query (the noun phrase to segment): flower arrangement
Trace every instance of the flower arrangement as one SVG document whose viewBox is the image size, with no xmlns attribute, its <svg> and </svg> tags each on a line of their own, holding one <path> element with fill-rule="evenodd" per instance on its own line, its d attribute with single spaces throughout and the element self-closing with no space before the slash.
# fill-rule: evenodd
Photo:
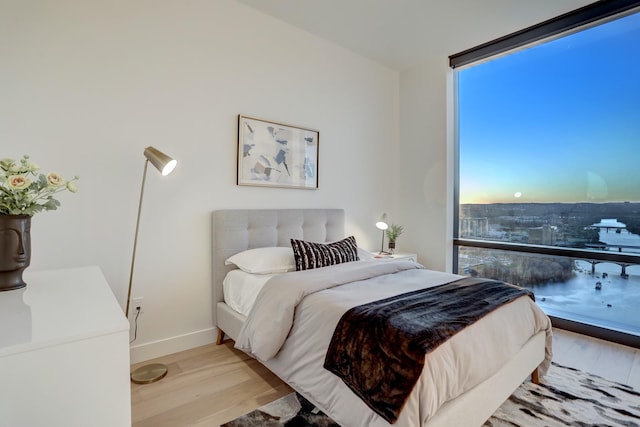
<svg viewBox="0 0 640 427">
<path fill-rule="evenodd" d="M 0 215 L 25 215 L 32 216 L 41 211 L 55 210 L 60 206 L 60 202 L 54 198 L 55 194 L 67 190 L 73 193 L 79 191 L 76 182 L 79 178 L 75 176 L 72 180 L 64 180 L 59 174 L 52 172 L 46 175 L 38 172 L 40 167 L 29 161 L 29 155 L 24 155 L 19 162 L 12 159 L 0 159 Z"/>
</svg>

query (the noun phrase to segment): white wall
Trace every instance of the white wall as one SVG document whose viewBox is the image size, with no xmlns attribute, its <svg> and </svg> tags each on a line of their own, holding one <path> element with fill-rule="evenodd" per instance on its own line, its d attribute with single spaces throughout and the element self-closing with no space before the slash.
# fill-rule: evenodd
<svg viewBox="0 0 640 427">
<path fill-rule="evenodd" d="M 451 266 L 452 193 L 450 185 L 452 177 L 451 169 L 452 161 L 450 147 L 447 143 L 447 107 L 447 78 L 450 74 L 446 56 L 429 59 L 401 74 L 400 137 L 401 141 L 399 153 L 402 166 L 400 173 L 399 200 L 398 205 L 402 214 L 401 222 L 412 232 L 410 249 L 418 254 L 421 263 L 429 268 L 437 270 L 450 270 Z"/>
<path fill-rule="evenodd" d="M 0 0 L 0 157 L 19 157 L 25 152 L 46 171 L 54 170 L 65 176 L 80 175 L 80 193 L 61 195 L 61 210 L 39 214 L 32 219 L 32 271 L 95 264 L 99 265 L 124 308 L 145 146 L 152 145 L 179 159 L 177 171 L 164 179 L 150 167 L 147 179 L 136 263 L 133 295 L 145 298 L 131 361 L 173 352 L 212 340 L 210 211 L 223 208 L 338 207 L 347 209 L 347 232 L 355 234 L 361 246 L 376 250 L 380 234 L 373 224 L 382 211 L 390 212 L 395 223 L 407 220 L 407 228 L 424 225 L 423 215 L 432 215 L 440 223 L 440 189 L 434 190 L 444 174 L 442 162 L 420 150 L 409 167 L 398 168 L 399 126 L 399 75 L 391 70 L 230 0 L 109 0 Z M 320 188 L 316 191 L 235 186 L 238 113 L 320 129 Z M 410 180 L 403 196 L 421 195 L 415 206 L 424 212 L 413 216 L 399 210 L 412 211 L 411 202 L 399 203 L 398 180 Z M 434 240 L 415 246 L 423 253 L 441 252 L 442 231 L 433 224 Z M 443 137 L 440 127 L 406 135 L 415 141 Z M 439 267 L 441 259 L 433 258 L 427 264 Z"/>
</svg>

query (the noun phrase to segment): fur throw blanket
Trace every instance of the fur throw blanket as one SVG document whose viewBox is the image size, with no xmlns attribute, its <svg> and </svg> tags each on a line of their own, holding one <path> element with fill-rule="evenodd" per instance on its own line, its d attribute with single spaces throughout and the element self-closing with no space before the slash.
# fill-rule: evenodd
<svg viewBox="0 0 640 427">
<path fill-rule="evenodd" d="M 534 297 L 529 290 L 494 280 L 471 278 L 464 278 L 447 284 L 407 293 L 353 308 L 344 314 L 337 325 L 326 356 L 324 367 L 336 375 L 373 410 L 390 423 L 395 423 L 406 400 L 423 370 L 426 355 L 449 338 L 499 307 L 523 296 Z"/>
</svg>

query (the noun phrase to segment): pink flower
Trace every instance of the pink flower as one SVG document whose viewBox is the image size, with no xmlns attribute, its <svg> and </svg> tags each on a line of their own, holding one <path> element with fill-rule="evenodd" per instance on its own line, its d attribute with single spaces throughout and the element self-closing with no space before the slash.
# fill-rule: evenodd
<svg viewBox="0 0 640 427">
<path fill-rule="evenodd" d="M 7 182 L 10 188 L 17 190 L 20 190 L 28 188 L 31 182 L 29 179 L 21 175 L 12 175 L 8 177 Z"/>
<path fill-rule="evenodd" d="M 52 186 L 56 187 L 62 185 L 64 181 L 63 180 L 58 174 L 52 172 L 47 175 L 47 182 Z"/>
</svg>

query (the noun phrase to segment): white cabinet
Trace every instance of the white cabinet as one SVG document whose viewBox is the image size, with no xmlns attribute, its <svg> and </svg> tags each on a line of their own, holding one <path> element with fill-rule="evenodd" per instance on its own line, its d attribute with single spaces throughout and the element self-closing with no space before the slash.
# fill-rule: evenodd
<svg viewBox="0 0 640 427">
<path fill-rule="evenodd" d="M 0 293 L 0 426 L 23 427 L 83 427 L 87 426 L 122 427 L 131 425 L 130 385 L 129 380 L 129 324 L 99 268 L 94 266 L 82 268 L 24 273 L 26 288 Z"/>
</svg>

